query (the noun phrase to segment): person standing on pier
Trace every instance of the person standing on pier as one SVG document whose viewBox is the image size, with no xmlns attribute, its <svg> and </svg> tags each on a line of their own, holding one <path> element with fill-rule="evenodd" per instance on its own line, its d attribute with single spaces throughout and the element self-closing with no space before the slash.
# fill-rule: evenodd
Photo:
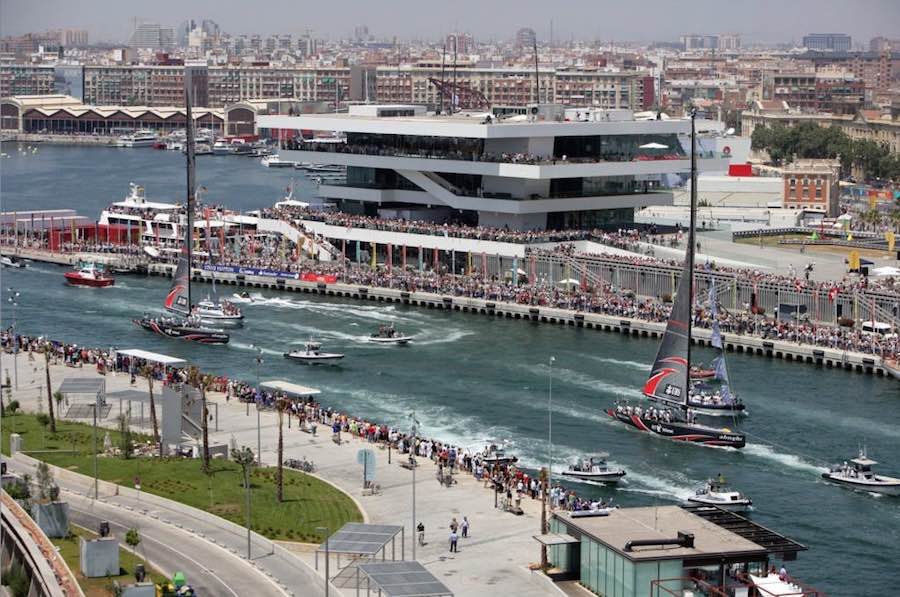
<svg viewBox="0 0 900 597">
<path fill-rule="evenodd" d="M 450 543 L 450 547 L 449 551 L 452 553 L 458 552 L 457 546 L 458 542 L 458 536 L 456 530 L 452 528 L 449 539 Z"/>
<path fill-rule="evenodd" d="M 468 538 L 469 522 L 466 516 L 464 516 L 461 525 L 461 532 L 462 538 Z"/>
</svg>

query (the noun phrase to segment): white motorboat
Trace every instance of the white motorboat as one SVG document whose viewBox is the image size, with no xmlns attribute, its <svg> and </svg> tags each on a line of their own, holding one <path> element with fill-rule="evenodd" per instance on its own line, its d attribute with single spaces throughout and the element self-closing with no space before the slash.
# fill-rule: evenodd
<svg viewBox="0 0 900 597">
<path fill-rule="evenodd" d="M 381 326 L 378 332 L 370 335 L 369 340 L 370 342 L 382 344 L 393 344 L 404 345 L 409 343 L 414 338 L 411 336 L 405 335 L 397 329 L 396 330 L 392 324 L 388 326 Z"/>
<path fill-rule="evenodd" d="M 724 479 L 721 475 L 716 479 L 709 479 L 706 483 L 705 487 L 698 489 L 695 495 L 688 497 L 687 501 L 698 504 L 717 506 L 717 507 L 731 511 L 738 512 L 747 511 L 752 505 L 752 500 L 740 492 L 727 487 Z"/>
<path fill-rule="evenodd" d="M 601 502 L 599 505 L 593 504 L 589 509 L 573 511 L 568 515 L 573 518 L 581 518 L 596 517 L 609 516 L 611 513 L 619 508 L 618 506 L 606 505 Z"/>
<path fill-rule="evenodd" d="M 326 353 L 321 351 L 321 343 L 311 340 L 305 343 L 303 350 L 292 351 L 284 354 L 285 357 L 310 364 L 324 364 L 337 362 L 344 358 L 344 354 L 336 353 Z"/>
<path fill-rule="evenodd" d="M 230 142 L 223 138 L 216 140 L 211 149 L 213 155 L 231 155 L 235 153 L 236 149 Z"/>
<path fill-rule="evenodd" d="M 20 268 L 25 268 L 26 264 L 23 259 L 15 255 L 3 255 L 0 259 L 0 264 L 5 267 Z"/>
<path fill-rule="evenodd" d="M 833 467 L 827 472 L 822 474 L 823 479 L 837 484 L 870 492 L 892 496 L 900 496 L 900 479 L 875 474 L 871 468 L 878 463 L 867 457 L 866 450 L 862 448 L 857 458 Z"/>
<path fill-rule="evenodd" d="M 296 162 L 283 160 L 277 154 L 273 154 L 264 157 L 259 161 L 263 166 L 271 168 L 293 168 Z"/>
<path fill-rule="evenodd" d="M 627 474 L 623 469 L 616 469 L 610 468 L 607 464 L 607 459 L 609 455 L 605 452 L 585 457 L 580 463 L 570 466 L 568 470 L 562 472 L 563 476 L 589 481 L 598 482 L 614 483 Z"/>
<path fill-rule="evenodd" d="M 512 464 L 518 461 L 517 457 L 506 453 L 505 450 L 499 447 L 495 444 L 490 444 L 482 453 L 481 462 L 487 465 L 503 465 Z"/>
<path fill-rule="evenodd" d="M 121 136 L 117 139 L 116 144 L 117 147 L 127 147 L 131 148 L 136 147 L 151 147 L 157 140 L 157 136 L 153 131 L 147 130 L 139 130 L 131 134 Z"/>
<path fill-rule="evenodd" d="M 243 291 L 238 293 L 233 293 L 231 302 L 236 303 L 252 303 L 256 301 L 249 292 Z"/>
<path fill-rule="evenodd" d="M 242 325 L 244 317 L 240 309 L 225 300 L 221 301 L 215 300 L 208 296 L 196 304 L 192 312 L 202 323 L 209 324 L 233 326 Z"/>
</svg>

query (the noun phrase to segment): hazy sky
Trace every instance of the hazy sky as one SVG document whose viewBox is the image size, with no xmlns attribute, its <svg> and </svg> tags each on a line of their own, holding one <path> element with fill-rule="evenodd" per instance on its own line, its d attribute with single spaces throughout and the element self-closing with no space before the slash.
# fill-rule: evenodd
<svg viewBox="0 0 900 597">
<path fill-rule="evenodd" d="M 808 32 L 844 32 L 865 43 L 874 36 L 900 37 L 900 0 L 752 0 L 745 2 L 730 0 L 490 0 L 327 0 L 139 0 L 0 0 L 0 35 L 11 35 L 54 28 L 87 28 L 92 41 L 127 41 L 134 17 L 173 26 L 188 18 L 211 18 L 229 33 L 300 33 L 310 28 L 317 36 L 334 39 L 351 35 L 356 25 L 366 24 L 375 37 L 435 38 L 458 27 L 482 39 L 511 38 L 517 28 L 530 25 L 542 39 L 548 38 L 552 18 L 555 39 L 648 40 L 676 40 L 681 33 L 738 32 L 749 41 L 799 41 Z"/>
</svg>

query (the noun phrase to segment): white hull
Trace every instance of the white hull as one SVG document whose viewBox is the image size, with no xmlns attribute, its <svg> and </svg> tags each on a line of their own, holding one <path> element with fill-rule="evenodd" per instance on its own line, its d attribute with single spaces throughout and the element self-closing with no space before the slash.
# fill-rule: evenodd
<svg viewBox="0 0 900 597">
<path fill-rule="evenodd" d="M 4 256 L 0 260 L 0 264 L 6 267 L 21 268 L 25 268 L 26 264 L 22 261 L 14 261 L 8 257 Z"/>
<path fill-rule="evenodd" d="M 332 353 L 308 354 L 304 352 L 292 352 L 290 353 L 285 353 L 285 357 L 310 364 L 323 364 L 337 362 L 344 358 L 344 354 Z"/>
<path fill-rule="evenodd" d="M 882 364 L 883 366 L 891 376 L 900 381 L 900 361 L 896 361 L 884 360 Z"/>
<path fill-rule="evenodd" d="M 587 481 L 610 483 L 616 483 L 625 475 L 624 471 L 590 472 L 569 470 L 562 472 L 562 475 Z"/>
<path fill-rule="evenodd" d="M 578 518 L 597 517 L 608 516 L 612 512 L 618 508 L 617 505 L 616 507 L 602 508 L 591 510 L 586 510 L 574 511 L 569 514 L 573 518 Z"/>
<path fill-rule="evenodd" d="M 716 506 L 720 508 L 734 512 L 740 512 L 745 511 L 752 506 L 752 501 L 748 499 L 732 501 L 725 501 L 713 499 L 709 499 L 703 496 L 690 496 L 687 501 L 697 504 Z"/>
<path fill-rule="evenodd" d="M 156 141 L 155 137 L 154 139 L 121 139 L 117 141 L 116 145 L 119 147 L 135 148 L 138 147 L 151 147 Z"/>
<path fill-rule="evenodd" d="M 369 341 L 374 343 L 381 344 L 392 344 L 403 345 L 407 344 L 411 341 L 413 337 L 409 336 L 391 337 L 393 338 L 369 336 Z"/>
<path fill-rule="evenodd" d="M 891 496 L 900 496 L 900 479 L 885 477 L 879 477 L 882 482 L 870 481 L 863 479 L 850 479 L 839 476 L 833 476 L 825 472 L 822 476 L 826 480 L 842 486 L 869 492 L 874 493 Z"/>
</svg>

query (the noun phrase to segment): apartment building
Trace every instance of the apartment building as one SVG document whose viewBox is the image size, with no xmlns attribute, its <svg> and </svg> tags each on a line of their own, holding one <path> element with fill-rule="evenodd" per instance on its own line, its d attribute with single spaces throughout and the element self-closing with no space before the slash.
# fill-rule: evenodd
<svg viewBox="0 0 900 597">
<path fill-rule="evenodd" d="M 838 215 L 840 193 L 839 188 L 840 160 L 797 160 L 784 168 L 783 173 L 783 208 L 788 209 L 799 209 L 823 212 L 827 216 L 833 217 Z"/>
<path fill-rule="evenodd" d="M 455 69 L 443 68 L 443 80 L 482 95 L 490 105 L 525 105 L 536 101 L 610 109 L 644 110 L 653 99 L 653 80 L 643 71 L 609 71 L 597 69 L 539 69 L 540 83 L 536 93 L 534 70 L 526 67 L 504 68 L 487 68 L 460 65 Z M 297 100 L 345 104 L 349 101 L 366 99 L 351 95 L 351 66 L 301 66 L 288 68 L 264 66 L 208 66 L 208 90 L 210 107 L 220 107 L 246 99 L 292 98 Z M 85 65 L 84 70 L 84 102 L 96 105 L 174 106 L 183 103 L 183 65 Z M 368 99 L 380 102 L 438 106 L 442 100 L 438 87 L 431 81 L 442 79 L 440 63 L 402 66 L 380 66 L 367 69 L 367 83 L 373 94 Z M 53 66 L 3 65 L 0 69 L 0 96 L 45 94 L 53 92 Z M 451 93 L 444 93 L 443 102 L 448 108 Z"/>
<path fill-rule="evenodd" d="M 847 72 L 787 72 L 773 73 L 767 77 L 763 98 L 787 103 L 790 107 L 804 111 L 819 112 L 826 112 L 834 114 L 853 114 L 864 106 L 865 98 L 865 88 L 863 82 Z"/>
</svg>

